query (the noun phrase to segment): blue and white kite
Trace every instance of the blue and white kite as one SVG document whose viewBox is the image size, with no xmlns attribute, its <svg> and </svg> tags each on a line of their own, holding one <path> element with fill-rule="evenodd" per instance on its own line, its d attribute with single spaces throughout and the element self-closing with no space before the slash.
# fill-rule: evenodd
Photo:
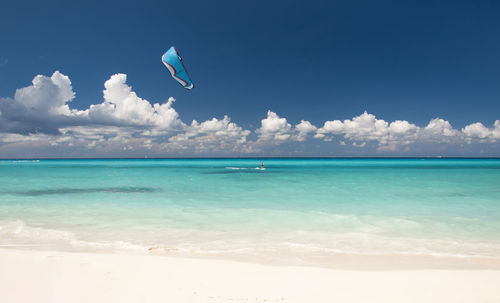
<svg viewBox="0 0 500 303">
<path fill-rule="evenodd" d="M 182 59 L 174 45 L 168 49 L 168 50 L 162 57 L 162 61 L 167 68 L 170 72 L 173 78 L 181 84 L 184 88 L 189 89 L 193 89 L 193 84 L 182 61 Z"/>
</svg>

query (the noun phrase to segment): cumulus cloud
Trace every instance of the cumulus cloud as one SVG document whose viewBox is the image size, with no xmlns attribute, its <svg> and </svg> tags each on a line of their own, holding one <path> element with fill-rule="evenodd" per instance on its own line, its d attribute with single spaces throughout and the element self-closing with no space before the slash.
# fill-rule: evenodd
<svg viewBox="0 0 500 303">
<path fill-rule="evenodd" d="M 162 104 L 156 103 L 152 105 L 150 102 L 139 97 L 126 82 L 127 78 L 126 74 L 116 74 L 104 83 L 105 89 L 103 92 L 104 100 L 101 104 L 91 105 L 87 112 L 90 119 L 94 124 L 105 124 L 129 126 L 138 126 L 155 127 L 164 130 L 171 130 L 182 129 L 185 125 L 179 118 L 178 113 L 171 107 L 175 99 L 171 96 L 166 103 Z"/>
<path fill-rule="evenodd" d="M 70 109 L 69 104 L 75 97 L 69 77 L 57 71 L 50 77 L 39 75 L 34 78 L 31 86 L 16 90 L 14 98 L 0 98 L 0 143 L 11 146 L 21 146 L 23 142 L 31 142 L 40 141 L 40 144 L 48 146 L 69 146 L 87 149 L 93 148 L 105 151 L 150 149 L 154 148 L 158 151 L 167 150 L 185 150 L 191 148 L 202 151 L 209 150 L 221 150 L 232 151 L 243 145 L 250 131 L 244 130 L 233 122 L 226 116 L 220 120 L 215 118 L 201 123 L 194 121 L 189 125 L 185 124 L 172 106 L 175 100 L 172 96 L 164 104 L 152 103 L 138 96 L 126 82 L 127 78 L 126 74 L 116 74 L 104 83 L 103 101 L 84 110 Z"/>
<path fill-rule="evenodd" d="M 382 145 L 409 144 L 415 139 L 419 128 L 417 126 L 406 121 L 398 120 L 389 123 L 382 119 L 378 119 L 373 115 L 366 112 L 356 117 L 342 121 L 338 120 L 329 121 L 325 122 L 323 126 L 317 130 L 315 138 L 326 138 L 329 134 L 340 135 L 346 139 L 357 142 L 378 141 Z"/>
<path fill-rule="evenodd" d="M 295 126 L 295 128 L 298 133 L 295 137 L 297 141 L 305 141 L 307 137 L 310 133 L 314 133 L 317 129 L 317 127 L 311 124 L 309 121 L 301 120 L 301 122 Z"/>
<path fill-rule="evenodd" d="M 482 124 L 482 123 L 478 122 L 466 126 L 463 130 L 463 133 L 470 137 L 476 137 L 482 139 L 489 137 L 491 131 L 487 128 Z"/>
<path fill-rule="evenodd" d="M 268 110 L 266 119 L 261 120 L 261 127 L 255 131 L 259 136 L 259 141 L 271 141 L 279 143 L 290 139 L 291 135 L 292 127 L 290 123 L 288 123 L 286 118 L 281 118 L 275 113 L 269 110 Z"/>
<path fill-rule="evenodd" d="M 474 123 L 466 126 L 461 131 L 467 136 L 467 140 L 469 143 L 474 139 L 480 139 L 481 142 L 496 142 L 496 140 L 500 139 L 500 120 L 496 120 L 492 128 L 488 128 L 479 122 Z"/>
<path fill-rule="evenodd" d="M 221 120 L 214 118 L 201 123 L 195 120 L 181 133 L 168 139 L 168 143 L 164 145 L 166 150 L 188 150 L 200 152 L 206 152 L 217 151 L 226 153 L 231 152 L 250 152 L 250 147 L 245 146 L 250 131 L 244 129 L 236 124 L 231 122 L 229 116 L 225 116 Z"/>
<path fill-rule="evenodd" d="M 258 143 L 266 143 L 279 144 L 288 141 L 305 141 L 308 135 L 316 131 L 317 127 L 313 125 L 308 121 L 303 120 L 298 124 L 293 127 L 290 123 L 288 123 L 286 118 L 282 118 L 270 110 L 268 110 L 266 118 L 261 120 L 261 127 L 256 130 L 258 137 Z"/>
<path fill-rule="evenodd" d="M 418 142 L 424 143 L 434 143 L 439 144 L 448 143 L 473 142 L 476 138 L 481 142 L 496 142 L 500 137 L 500 121 L 496 121 L 493 128 L 488 128 L 479 122 L 465 126 L 461 131 L 453 128 L 449 122 L 440 118 L 432 119 L 425 127 L 421 127 L 404 120 L 397 120 L 390 123 L 366 112 L 356 117 L 342 121 L 338 120 L 326 121 L 323 126 L 317 130 L 314 137 L 327 141 L 332 140 L 332 136 L 338 136 L 353 141 L 353 146 L 360 147 L 364 147 L 366 142 L 372 141 L 377 142 L 379 151 L 393 151 L 397 150 L 401 147 Z"/>
<path fill-rule="evenodd" d="M 69 78 L 57 71 L 50 77 L 39 75 L 34 78 L 31 85 L 17 90 L 13 99 L 7 98 L 0 99 L 0 130 L 12 133 L 29 134 L 39 133 L 54 134 L 60 134 L 60 129 L 69 126 L 101 125 L 125 127 L 129 126 L 155 128 L 162 130 L 179 130 L 185 127 L 178 114 L 171 106 L 175 99 L 171 97 L 167 102 L 162 104 L 156 103 L 152 105 L 150 102 L 139 97 L 126 82 L 126 74 L 116 74 L 106 81 L 103 93 L 104 99 L 102 103 L 92 105 L 86 110 L 70 109 L 69 104 L 75 97 Z"/>
<path fill-rule="evenodd" d="M 81 113 L 74 110 L 70 110 L 68 103 L 74 99 L 75 93 L 73 92 L 70 79 L 66 76 L 57 71 L 50 77 L 39 75 L 34 78 L 31 86 L 26 87 L 16 90 L 14 98 L 0 98 L 0 131 L 23 134 L 36 133 L 44 133 L 55 134 L 59 133 L 59 127 L 83 122 Z"/>
</svg>

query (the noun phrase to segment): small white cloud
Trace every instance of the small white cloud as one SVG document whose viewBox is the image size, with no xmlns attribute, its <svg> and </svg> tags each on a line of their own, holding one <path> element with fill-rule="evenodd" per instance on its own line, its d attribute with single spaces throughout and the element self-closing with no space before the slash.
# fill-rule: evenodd
<svg viewBox="0 0 500 303">
<path fill-rule="evenodd" d="M 172 151 L 185 150 L 191 150 L 197 152 L 212 152 L 214 151 L 227 153 L 230 152 L 248 152 L 249 150 L 245 144 L 250 131 L 244 129 L 236 124 L 231 122 L 229 116 L 225 116 L 220 120 L 215 118 L 199 123 L 195 120 L 181 133 L 168 139 L 168 143 L 164 145 L 165 149 Z"/>
<path fill-rule="evenodd" d="M 432 142 L 440 143 L 441 142 L 451 142 L 455 140 L 461 136 L 460 132 L 452 127 L 449 122 L 440 118 L 433 118 L 428 124 L 428 125 L 421 129 L 420 134 L 420 138 L 427 141 Z"/>
<path fill-rule="evenodd" d="M 317 127 L 311 124 L 309 121 L 303 120 L 292 128 L 292 126 L 286 119 L 279 116 L 274 112 L 268 110 L 266 119 L 261 120 L 261 127 L 256 130 L 258 137 L 257 144 L 280 144 L 289 141 L 305 141 L 308 135 L 316 131 Z"/>
<path fill-rule="evenodd" d="M 295 126 L 295 130 L 299 133 L 294 138 L 298 141 L 305 141 L 308 135 L 311 133 L 315 132 L 317 129 L 317 127 L 311 124 L 309 121 L 301 120 L 301 123 L 300 123 Z"/>
<path fill-rule="evenodd" d="M 488 128 L 485 127 L 482 123 L 478 122 L 466 126 L 462 129 L 463 133 L 470 137 L 474 137 L 483 139 L 489 137 L 491 132 Z"/>
<path fill-rule="evenodd" d="M 355 147 L 359 147 L 361 148 L 366 146 L 366 142 L 360 142 L 362 143 L 354 142 L 351 144 Z"/>
<path fill-rule="evenodd" d="M 261 127 L 255 131 L 259 135 L 258 139 L 259 143 L 264 141 L 278 143 L 286 141 L 291 138 L 292 132 L 292 126 L 287 122 L 286 118 L 281 118 L 275 113 L 269 110 L 267 111 L 267 117 L 261 121 Z"/>
<path fill-rule="evenodd" d="M 464 127 L 461 131 L 466 135 L 469 142 L 473 139 L 480 139 L 481 142 L 485 142 L 487 141 L 494 142 L 498 139 L 500 139 L 500 120 L 496 120 L 492 128 L 488 128 L 480 122 L 473 123 Z"/>
<path fill-rule="evenodd" d="M 397 144 L 401 145 L 408 144 L 414 141 L 417 135 L 419 128 L 415 125 L 403 120 L 397 120 L 389 124 L 389 123 L 381 119 L 377 119 L 374 115 L 365 112 L 359 116 L 341 121 L 340 120 L 326 121 L 323 127 L 317 130 L 315 138 L 324 139 L 330 138 L 327 135 L 338 135 L 342 136 L 346 139 L 358 142 L 371 141 L 378 141 L 380 145 L 392 145 Z M 361 143 L 353 146 L 363 147 Z"/>
</svg>

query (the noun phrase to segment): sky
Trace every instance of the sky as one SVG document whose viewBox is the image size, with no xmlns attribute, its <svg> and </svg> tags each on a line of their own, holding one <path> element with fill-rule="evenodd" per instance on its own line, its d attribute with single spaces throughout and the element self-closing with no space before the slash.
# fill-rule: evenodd
<svg viewBox="0 0 500 303">
<path fill-rule="evenodd" d="M 0 13 L 0 158 L 73 157 L 292 156 L 500 156 L 500 3 L 496 1 L 111 1 L 21 1 L 2 2 Z M 196 87 L 186 91 L 174 80 L 161 62 L 161 56 L 172 44 L 177 47 Z"/>
</svg>

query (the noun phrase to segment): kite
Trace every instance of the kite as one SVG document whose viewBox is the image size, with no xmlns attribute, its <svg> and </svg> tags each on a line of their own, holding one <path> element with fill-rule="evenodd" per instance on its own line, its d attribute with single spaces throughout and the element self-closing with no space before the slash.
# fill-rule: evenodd
<svg viewBox="0 0 500 303">
<path fill-rule="evenodd" d="M 180 83 L 183 87 L 190 90 L 194 86 L 191 80 L 183 63 L 180 55 L 175 46 L 171 46 L 168 50 L 162 57 L 162 61 L 169 71 L 174 79 Z"/>
</svg>

